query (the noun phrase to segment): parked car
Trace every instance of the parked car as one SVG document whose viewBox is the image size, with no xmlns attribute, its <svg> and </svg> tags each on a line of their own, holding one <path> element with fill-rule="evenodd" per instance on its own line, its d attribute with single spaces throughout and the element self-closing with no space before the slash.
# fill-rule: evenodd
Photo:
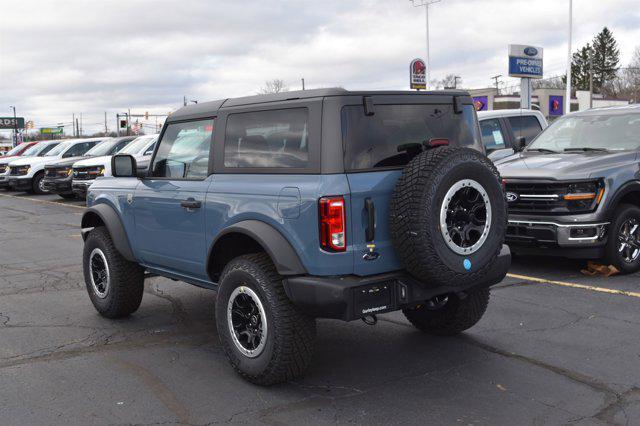
<svg viewBox="0 0 640 426">
<path fill-rule="evenodd" d="M 121 318 L 137 310 L 142 300 L 145 271 L 218 291 L 215 311 L 218 335 L 232 365 L 244 378 L 259 384 L 271 384 L 300 376 L 311 361 L 316 318 L 375 321 L 375 314 L 402 309 L 408 320 L 420 330 L 437 335 L 454 335 L 478 323 L 488 304 L 490 286 L 502 280 L 510 264 L 510 253 L 503 243 L 507 212 L 501 180 L 492 162 L 484 156 L 473 102 L 467 92 L 351 92 L 341 89 L 320 89 L 209 102 L 182 108 L 168 117 L 146 176 L 139 177 L 134 157 L 119 154 L 112 157 L 112 177 L 99 178 L 90 186 L 82 222 L 84 275 L 89 296 L 98 312 L 108 318 Z"/>
<path fill-rule="evenodd" d="M 478 114 L 483 144 L 485 147 L 487 155 L 492 161 L 496 161 L 520 151 L 548 126 L 546 119 L 540 111 L 523 109 L 509 109 L 505 110 L 480 111 Z"/>
<path fill-rule="evenodd" d="M 567 257 L 601 259 L 625 273 L 640 271 L 640 182 L 638 178 L 638 157 L 640 149 L 640 106 L 622 107 L 600 108 L 572 114 L 557 120 L 534 140 L 522 153 L 501 160 L 496 163 L 506 183 L 509 217 L 507 241 L 514 252 L 524 254 L 553 254 Z"/>
<path fill-rule="evenodd" d="M 0 188 L 3 188 L 10 191 L 12 188 L 9 184 L 9 164 L 13 161 L 19 159 L 25 159 L 27 158 L 43 156 L 61 142 L 59 139 L 55 141 L 43 141 L 32 145 L 21 153 L 19 156 L 13 156 L 10 158 L 4 158 L 0 159 Z"/>
<path fill-rule="evenodd" d="M 22 158 L 12 161 L 9 165 L 9 185 L 16 190 L 22 190 L 38 194 L 44 194 L 48 190 L 43 186 L 44 172 L 45 165 L 56 163 L 63 159 L 78 159 L 91 148 L 107 138 L 91 138 L 87 139 L 79 139 L 63 141 L 53 148 L 43 156 Z"/>
<path fill-rule="evenodd" d="M 73 164 L 73 174 L 72 189 L 74 194 L 80 198 L 86 198 L 86 194 L 87 190 L 97 177 L 107 176 L 111 176 L 111 154 L 82 160 Z M 139 169 L 146 170 L 150 158 L 157 140 L 158 135 L 144 135 L 136 138 L 118 151 L 119 153 L 132 155 L 136 158 Z"/>
<path fill-rule="evenodd" d="M 118 152 L 134 139 L 135 135 L 116 138 L 107 138 L 90 149 L 80 157 L 73 157 L 64 159 L 55 163 L 46 165 L 42 186 L 48 192 L 57 194 L 66 199 L 77 197 L 72 188 L 73 172 L 73 166 L 79 161 L 83 159 L 90 159 L 94 157 L 101 157 L 105 155 L 112 155 Z"/>
<path fill-rule="evenodd" d="M 2 153 L 2 159 L 0 160 L 4 160 L 8 158 L 20 156 L 29 148 L 39 142 L 35 141 L 31 141 L 33 142 L 24 142 L 19 144 L 11 149 L 7 151 Z"/>
</svg>

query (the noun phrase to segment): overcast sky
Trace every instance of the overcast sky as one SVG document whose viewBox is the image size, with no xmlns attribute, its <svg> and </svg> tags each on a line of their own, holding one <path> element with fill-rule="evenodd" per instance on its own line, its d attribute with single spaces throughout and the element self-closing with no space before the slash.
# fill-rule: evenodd
<svg viewBox="0 0 640 426">
<path fill-rule="evenodd" d="M 109 128 L 115 127 L 115 113 L 131 108 L 132 112 L 166 113 L 182 105 L 182 96 L 203 101 L 256 93 L 267 79 L 282 78 L 291 90 L 300 88 L 300 78 L 305 77 L 307 88 L 339 86 L 349 89 L 406 89 L 408 85 L 408 64 L 412 58 L 425 56 L 425 8 L 413 8 L 409 0 L 183 0 L 177 1 L 149 0 L 4 0 L 0 6 L 0 116 L 12 115 L 8 105 L 16 105 L 19 116 L 34 120 L 36 127 L 71 121 L 72 113 L 82 113 L 85 132 L 98 131 L 107 111 Z M 464 88 L 489 87 L 492 75 L 507 74 L 507 45 L 511 43 L 543 46 L 545 78 L 564 73 L 566 58 L 568 0 L 444 0 L 430 7 L 431 62 L 433 79 L 452 73 L 462 76 Z M 609 27 L 618 41 L 623 65 L 629 61 L 636 45 L 640 45 L 640 0 L 574 0 L 574 49 L 588 42 L 604 25 Z M 516 83 L 505 77 L 506 85 Z"/>
</svg>

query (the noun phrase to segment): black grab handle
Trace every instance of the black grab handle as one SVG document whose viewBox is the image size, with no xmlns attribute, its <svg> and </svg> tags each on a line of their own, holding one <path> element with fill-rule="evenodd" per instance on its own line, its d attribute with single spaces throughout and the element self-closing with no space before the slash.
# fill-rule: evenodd
<svg viewBox="0 0 640 426">
<path fill-rule="evenodd" d="M 370 242 L 374 240 L 375 236 L 375 208 L 373 200 L 370 198 L 366 198 L 364 202 L 365 204 L 365 208 L 367 215 L 367 226 L 365 232 L 366 242 Z"/>
<path fill-rule="evenodd" d="M 201 207 L 201 201 L 198 201 L 193 198 L 188 198 L 188 199 L 181 201 L 180 205 L 184 208 L 191 209 L 196 209 Z"/>
</svg>

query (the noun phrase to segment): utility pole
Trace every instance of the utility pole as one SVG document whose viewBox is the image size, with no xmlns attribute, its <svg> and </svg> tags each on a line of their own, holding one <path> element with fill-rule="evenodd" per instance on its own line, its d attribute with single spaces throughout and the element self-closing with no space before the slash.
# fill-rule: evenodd
<svg viewBox="0 0 640 426">
<path fill-rule="evenodd" d="M 572 56 L 571 52 L 572 48 L 572 0 L 569 0 L 569 11 L 568 34 L 567 64 L 566 79 L 566 85 L 565 104 L 564 113 L 567 114 L 570 112 L 571 90 L 571 74 Z"/>
<path fill-rule="evenodd" d="M 75 123 L 77 134 L 78 138 L 80 135 L 80 128 L 78 124 L 78 119 L 76 116 Z"/>
<path fill-rule="evenodd" d="M 499 81 L 498 79 L 503 76 L 501 75 L 498 75 L 491 77 L 495 82 L 496 91 L 496 95 L 499 95 Z"/>
<path fill-rule="evenodd" d="M 186 106 L 187 104 L 187 100 L 186 96 L 187 95 L 183 96 L 183 106 Z"/>
<path fill-rule="evenodd" d="M 108 133 L 107 122 L 107 113 L 105 110 L 104 115 L 104 121 L 105 131 L 105 135 L 106 137 Z"/>
<path fill-rule="evenodd" d="M 410 0 L 414 7 L 425 7 L 426 23 L 426 63 L 427 67 L 426 74 L 426 82 L 428 86 L 430 83 L 431 68 L 430 53 L 429 27 L 429 5 L 440 2 L 442 0 Z"/>
<path fill-rule="evenodd" d="M 118 112 L 116 115 L 116 129 L 117 137 L 121 136 L 120 135 L 120 115 Z"/>
<path fill-rule="evenodd" d="M 589 89 L 590 97 L 589 108 L 592 109 L 593 107 L 593 50 L 590 51 L 589 60 Z"/>
<path fill-rule="evenodd" d="M 13 109 L 14 127 L 14 131 L 12 147 L 13 147 L 17 146 L 18 136 L 18 130 L 17 123 L 16 110 L 15 106 L 11 106 L 9 107 Z"/>
<path fill-rule="evenodd" d="M 301 79 L 302 85 L 302 89 L 304 92 L 305 88 L 305 79 L 303 78 Z"/>
<path fill-rule="evenodd" d="M 76 127 L 75 125 L 76 121 L 75 117 L 75 113 L 72 113 L 72 119 L 73 137 L 77 136 L 76 135 Z"/>
<path fill-rule="evenodd" d="M 454 89 L 457 89 L 457 83 L 460 78 L 461 80 L 461 77 L 459 76 L 454 76 Z"/>
</svg>

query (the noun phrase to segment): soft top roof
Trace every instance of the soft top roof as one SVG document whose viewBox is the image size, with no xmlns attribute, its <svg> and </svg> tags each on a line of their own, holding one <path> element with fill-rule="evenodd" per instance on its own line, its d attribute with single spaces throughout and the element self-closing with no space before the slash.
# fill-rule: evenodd
<svg viewBox="0 0 640 426">
<path fill-rule="evenodd" d="M 211 116 L 217 115 L 218 109 L 239 106 L 291 100 L 336 96 L 361 96 L 394 95 L 426 96 L 430 95 L 469 96 L 468 91 L 458 90 L 426 91 L 351 91 L 341 88 L 325 88 L 319 89 L 304 90 L 283 92 L 275 94 L 256 95 L 243 97 L 233 98 L 200 103 L 183 107 L 171 114 L 167 121 L 174 121 L 193 118 Z"/>
</svg>

